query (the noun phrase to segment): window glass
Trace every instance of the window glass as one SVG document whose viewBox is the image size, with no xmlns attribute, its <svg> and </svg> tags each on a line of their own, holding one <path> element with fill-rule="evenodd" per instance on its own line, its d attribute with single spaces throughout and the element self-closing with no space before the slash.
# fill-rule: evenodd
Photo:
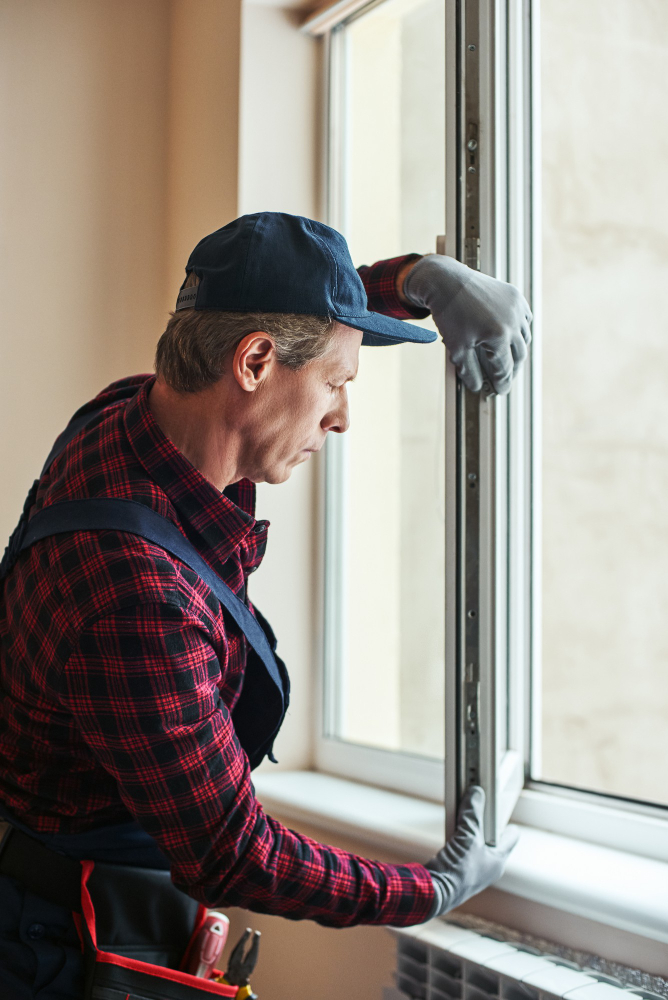
<svg viewBox="0 0 668 1000">
<path fill-rule="evenodd" d="M 346 437 L 345 507 L 343 613 L 345 623 L 338 672 L 335 736 L 354 743 L 442 759 L 444 751 L 444 347 L 439 337 L 434 344 L 361 349 L 359 375 L 350 389 L 351 427 Z M 437 235 L 444 232 L 445 202 L 444 14 L 442 0 L 390 0 L 344 26 L 345 44 L 339 48 L 346 63 L 345 130 L 343 176 L 343 228 L 357 266 L 409 252 L 434 253 Z"/>
<path fill-rule="evenodd" d="M 542 775 L 545 780 L 668 805 L 668 515 L 668 297 L 665 292 L 668 261 L 668 133 L 665 111 L 668 100 L 668 4 L 622 0 L 612 4 L 602 0 L 542 0 L 542 98 L 543 466 L 542 470 L 543 528 Z"/>
</svg>

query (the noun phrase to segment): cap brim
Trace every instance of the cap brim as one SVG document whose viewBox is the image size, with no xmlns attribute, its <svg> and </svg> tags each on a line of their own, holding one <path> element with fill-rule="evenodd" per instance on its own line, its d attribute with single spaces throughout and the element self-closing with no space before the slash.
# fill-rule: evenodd
<svg viewBox="0 0 668 1000">
<path fill-rule="evenodd" d="M 368 311 L 362 316 L 356 317 L 334 315 L 334 319 L 346 326 L 363 331 L 362 346 L 385 346 L 407 342 L 418 343 L 431 343 L 437 339 L 436 332 L 406 321 L 397 319 L 376 312 Z"/>
</svg>

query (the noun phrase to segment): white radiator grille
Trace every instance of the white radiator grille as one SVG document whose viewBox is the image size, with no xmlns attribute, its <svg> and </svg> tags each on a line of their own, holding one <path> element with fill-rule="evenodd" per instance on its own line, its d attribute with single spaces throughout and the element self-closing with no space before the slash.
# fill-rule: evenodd
<svg viewBox="0 0 668 1000">
<path fill-rule="evenodd" d="M 542 954 L 441 921 L 433 921 L 426 925 L 397 930 L 397 968 L 395 976 L 398 995 L 416 1000 L 555 1000 L 562 997 L 571 1000 L 631 1000 L 637 996 L 647 1000 L 665 1000 L 661 995 L 645 990 L 628 988 L 611 977 L 589 970 L 583 971 L 555 957 Z M 394 991 L 387 991 L 388 1000 Z"/>
</svg>

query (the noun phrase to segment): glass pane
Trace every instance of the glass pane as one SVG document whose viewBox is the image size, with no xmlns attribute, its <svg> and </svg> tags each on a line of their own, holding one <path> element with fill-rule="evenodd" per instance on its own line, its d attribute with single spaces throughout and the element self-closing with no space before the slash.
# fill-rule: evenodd
<svg viewBox="0 0 668 1000">
<path fill-rule="evenodd" d="M 668 73 L 668 4 L 635 0 L 577 2 L 573 0 L 542 0 L 542 138 L 544 334 L 543 393 L 543 777 L 551 781 L 668 805 L 668 523 L 666 499 L 668 495 L 668 297 L 665 290 L 668 261 Z"/>
<path fill-rule="evenodd" d="M 361 349 L 359 375 L 350 391 L 351 427 L 348 433 L 347 522 L 346 646 L 343 657 L 337 736 L 352 742 L 443 759 L 444 749 L 444 405 L 445 351 L 440 337 L 434 344 Z M 445 231 L 444 10 L 441 0 L 390 0 L 345 27 L 348 77 L 345 232 L 357 265 L 410 252 L 435 252 L 437 235 Z"/>
</svg>

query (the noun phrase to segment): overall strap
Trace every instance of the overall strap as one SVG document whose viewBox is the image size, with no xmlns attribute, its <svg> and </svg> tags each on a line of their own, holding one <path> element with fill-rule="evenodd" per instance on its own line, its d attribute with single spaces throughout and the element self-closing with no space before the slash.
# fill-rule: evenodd
<svg viewBox="0 0 668 1000">
<path fill-rule="evenodd" d="M 39 540 L 53 535 L 80 530 L 115 530 L 137 535 L 161 547 L 190 567 L 212 591 L 243 632 L 252 648 L 261 659 L 283 700 L 283 685 L 274 654 L 264 631 L 249 609 L 207 563 L 176 525 L 155 511 L 136 501 L 111 498 L 94 498 L 57 502 L 37 512 L 29 522 L 19 549 L 20 553 Z"/>
</svg>

